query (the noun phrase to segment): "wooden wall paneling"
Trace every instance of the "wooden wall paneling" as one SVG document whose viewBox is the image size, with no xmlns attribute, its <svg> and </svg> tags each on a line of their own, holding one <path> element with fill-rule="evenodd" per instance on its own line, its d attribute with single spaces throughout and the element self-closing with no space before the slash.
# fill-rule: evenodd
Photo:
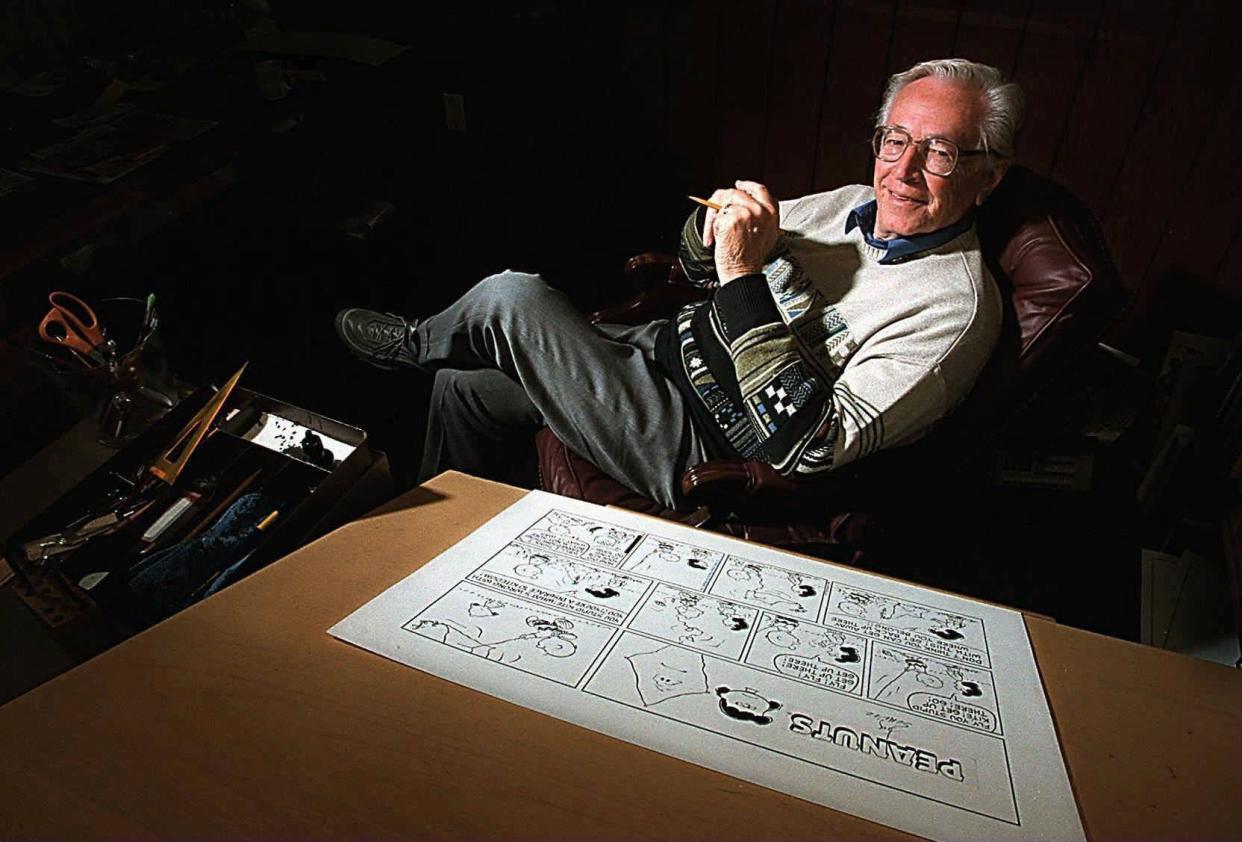
<svg viewBox="0 0 1242 842">
<path fill-rule="evenodd" d="M 951 57 L 961 14 L 962 0 L 900 0 L 896 10 L 886 73 L 886 77 L 905 70 L 917 63 L 925 60 Z"/>
<path fill-rule="evenodd" d="M 820 110 L 826 79 L 826 69 L 832 22 L 832 9 L 826 4 L 814 4 L 798 0 L 784 0 L 779 5 L 773 31 L 774 45 L 762 179 L 777 198 L 793 198 L 812 192 L 821 115 Z"/>
<path fill-rule="evenodd" d="M 1192 163 L 1175 201 L 1169 205 L 1162 229 L 1155 231 L 1155 221 L 1148 227 L 1159 241 L 1139 288 L 1131 317 L 1127 321 L 1132 330 L 1143 330 L 1154 322 L 1157 311 L 1166 323 L 1163 328 L 1183 328 L 1230 337 L 1239 330 L 1238 317 L 1242 294 L 1242 277 L 1236 274 L 1222 276 L 1219 271 L 1242 230 L 1242 214 L 1237 209 L 1242 202 L 1242 158 L 1235 149 L 1242 134 L 1242 89 L 1227 82 L 1212 122 L 1194 127 L 1194 134 L 1202 133 L 1203 141 L 1193 156 L 1186 152 Z"/>
<path fill-rule="evenodd" d="M 1226 70 L 1233 57 L 1227 43 L 1235 34 L 1221 25 L 1214 5 L 1204 2 L 1184 5 L 1178 17 L 1174 35 L 1126 151 L 1122 166 L 1102 218 L 1103 230 L 1123 279 L 1132 288 L 1143 285 L 1148 268 L 1190 176 L 1190 172 L 1232 78 Z"/>
<path fill-rule="evenodd" d="M 836 5 L 829 49 L 828 69 L 819 129 L 819 152 L 814 179 L 814 190 L 824 190 L 854 183 L 871 183 L 871 158 L 868 145 L 875 111 L 879 106 L 884 84 L 896 2 L 856 2 L 852 0 L 840 0 Z"/>
<path fill-rule="evenodd" d="M 1024 90 L 1026 103 L 1024 124 L 1017 151 L 1017 161 L 1040 173 L 1050 172 L 1059 142 L 1064 132 L 1075 92 L 1081 81 L 1100 12 L 1099 0 L 1035 0 L 1031 8 L 1013 76 Z"/>
<path fill-rule="evenodd" d="M 687 204 L 668 152 L 668 70 L 665 37 L 668 5 L 654 0 L 639 0 L 624 5 L 595 7 L 583 12 L 585 24 L 577 26 L 579 32 L 591 32 L 593 37 L 576 39 L 586 54 L 581 62 L 563 64 L 558 75 L 575 78 L 582 91 L 567 109 L 574 118 L 573 139 L 560 156 L 565 168 L 577 167 L 579 171 L 565 173 L 569 188 L 578 192 L 565 206 L 579 204 L 589 195 L 597 198 L 592 214 L 597 224 L 604 226 L 610 235 L 585 242 L 568 261 L 582 260 L 582 254 L 593 255 L 598 267 L 576 264 L 568 274 L 579 283 L 580 297 L 575 301 L 586 310 L 626 297 L 631 290 L 615 291 L 609 282 L 625 283 L 615 271 L 625 258 L 643 250 L 667 250 L 672 246 Z M 586 67 L 589 73 L 565 72 L 565 67 Z"/>
<path fill-rule="evenodd" d="M 620 84 L 627 98 L 623 100 L 615 99 L 613 92 L 606 89 L 597 91 L 597 96 L 606 103 L 599 109 L 614 126 L 617 116 L 616 105 L 625 108 L 624 119 L 638 118 L 640 130 L 653 146 L 663 149 L 668 130 L 668 105 L 669 85 L 665 33 L 669 12 L 667 8 L 652 8 L 652 3 L 626 6 L 620 23 L 623 30 L 619 40 L 619 67 L 607 80 Z"/>
<path fill-rule="evenodd" d="M 638 193 L 649 186 L 669 193 L 669 202 L 677 195 L 679 186 L 668 167 L 669 97 L 668 56 L 665 39 L 667 19 L 670 12 L 666 5 L 645 1 L 617 8 L 616 33 L 603 33 L 589 44 L 615 43 L 616 55 L 592 55 L 596 64 L 607 62 L 613 66 L 590 72 L 590 94 L 582 109 L 590 111 L 592 137 L 582 139 L 597 149 L 597 166 L 612 177 L 600 177 L 613 191 Z M 611 23 L 606 15 L 598 13 L 601 27 Z M 637 173 L 637 180 L 626 177 Z"/>
<path fill-rule="evenodd" d="M 1030 0 L 964 0 L 955 43 L 952 48 L 954 55 L 994 66 L 1007 75 L 1011 74 L 1019 51 L 1030 6 Z"/>
<path fill-rule="evenodd" d="M 1242 278 L 1233 278 L 1231 283 L 1221 284 L 1217 272 L 1231 243 L 1242 228 L 1242 213 L 1237 209 L 1242 202 L 1242 160 L 1236 148 L 1242 135 L 1242 88 L 1229 84 L 1215 119 L 1206 129 L 1203 143 L 1194 159 L 1193 167 L 1179 197 L 1172 207 L 1164 233 L 1147 273 L 1149 279 L 1174 270 L 1190 276 L 1201 282 L 1223 289 L 1231 285 L 1236 288 L 1242 287 Z"/>
<path fill-rule="evenodd" d="M 1223 318 L 1230 324 L 1229 335 L 1236 335 L 1242 322 L 1242 225 L 1235 232 L 1225 252 L 1212 277 L 1212 289 L 1218 294 Z"/>
<path fill-rule="evenodd" d="M 717 85 L 719 120 L 716 138 L 719 148 L 716 164 L 716 186 L 730 187 L 736 179 L 762 180 L 765 134 L 768 119 L 774 48 L 773 26 L 777 9 L 777 0 L 725 0 L 721 4 L 723 12 L 720 29 Z"/>
<path fill-rule="evenodd" d="M 1110 190 L 1124 159 L 1124 151 L 1137 123 L 1173 25 L 1175 10 L 1172 0 L 1133 0 L 1114 2 L 1105 3 L 1081 82 L 1073 95 L 1073 104 L 1051 165 L 1053 177 L 1072 189 L 1098 216 L 1102 215 Z"/>
<path fill-rule="evenodd" d="M 17 58 L 24 44 L 23 25 L 23 10 L 18 3 L 0 3 L 0 63 L 7 64 Z"/>
<path fill-rule="evenodd" d="M 563 24 L 559 17 L 533 19 L 513 12 L 495 32 L 486 33 L 494 49 L 480 54 L 487 71 L 477 94 L 466 102 L 468 132 L 477 132 L 480 139 L 477 188 L 485 194 L 488 185 L 502 186 L 506 195 L 523 198 L 523 212 L 502 225 L 492 226 L 490 233 L 498 254 L 504 254 L 513 266 L 547 268 L 538 251 L 543 239 L 533 235 L 536 222 L 547 224 L 546 215 L 572 178 L 568 162 L 560 161 L 552 146 L 566 141 L 562 133 L 568 118 L 566 106 L 569 82 L 555 78 L 552 69 L 565 61 L 559 53 L 566 49 L 556 34 Z"/>
<path fill-rule="evenodd" d="M 670 154 L 687 190 L 694 193 L 709 192 L 714 186 L 717 146 L 716 139 L 719 128 L 717 109 L 718 42 L 722 7 L 710 0 L 694 0 L 694 2 L 671 4 L 666 31 L 665 53 L 668 69 L 668 141 Z"/>
</svg>

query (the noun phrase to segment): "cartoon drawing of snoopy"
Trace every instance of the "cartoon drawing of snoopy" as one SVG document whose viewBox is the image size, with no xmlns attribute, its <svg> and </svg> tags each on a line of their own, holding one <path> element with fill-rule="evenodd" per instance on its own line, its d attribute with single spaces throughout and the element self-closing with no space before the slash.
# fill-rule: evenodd
<svg viewBox="0 0 1242 842">
<path fill-rule="evenodd" d="M 735 690 L 725 686 L 718 686 L 715 691 L 719 699 L 719 708 L 724 715 L 735 720 L 762 726 L 770 724 L 773 720 L 768 714 L 783 707 L 781 702 L 767 699 L 756 690 L 748 687 L 740 690 Z"/>
</svg>

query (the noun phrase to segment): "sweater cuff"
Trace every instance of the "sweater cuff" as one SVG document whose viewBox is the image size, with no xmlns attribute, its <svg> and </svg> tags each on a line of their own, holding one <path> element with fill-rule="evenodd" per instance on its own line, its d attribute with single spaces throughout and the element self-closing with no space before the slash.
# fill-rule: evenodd
<svg viewBox="0 0 1242 842">
<path fill-rule="evenodd" d="M 706 208 L 700 207 L 689 215 L 683 227 L 678 256 L 683 271 L 689 280 L 700 285 L 715 281 L 714 248 L 704 247 L 700 233 L 705 222 Z"/>
<path fill-rule="evenodd" d="M 781 316 L 769 289 L 766 276 L 761 272 L 737 278 L 721 286 L 715 293 L 714 302 L 720 322 L 728 340 L 732 342 L 745 333 L 759 326 L 781 321 Z"/>
</svg>

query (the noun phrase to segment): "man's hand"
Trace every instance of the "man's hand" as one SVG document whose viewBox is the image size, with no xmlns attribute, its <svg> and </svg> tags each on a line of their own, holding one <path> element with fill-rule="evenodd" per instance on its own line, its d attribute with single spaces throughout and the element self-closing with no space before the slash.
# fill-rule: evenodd
<svg viewBox="0 0 1242 842">
<path fill-rule="evenodd" d="M 708 209 L 702 236 L 704 245 L 710 247 L 715 243 L 714 257 L 717 275 L 722 285 L 739 277 L 760 272 L 780 234 L 778 205 L 764 185 L 751 181 L 737 180 L 734 189 L 718 189 L 712 195 L 710 200 L 722 206 L 722 211 Z"/>
</svg>

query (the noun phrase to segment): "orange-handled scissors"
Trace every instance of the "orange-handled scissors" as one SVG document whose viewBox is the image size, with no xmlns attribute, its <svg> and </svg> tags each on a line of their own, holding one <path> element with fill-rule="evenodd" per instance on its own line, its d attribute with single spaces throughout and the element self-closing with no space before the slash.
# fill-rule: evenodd
<svg viewBox="0 0 1242 842">
<path fill-rule="evenodd" d="M 105 352 L 108 345 L 101 326 L 95 313 L 90 306 L 76 296 L 64 291 L 54 291 L 48 295 L 51 309 L 39 324 L 38 333 L 42 339 L 54 345 L 70 349 L 101 365 L 106 361 Z"/>
</svg>

